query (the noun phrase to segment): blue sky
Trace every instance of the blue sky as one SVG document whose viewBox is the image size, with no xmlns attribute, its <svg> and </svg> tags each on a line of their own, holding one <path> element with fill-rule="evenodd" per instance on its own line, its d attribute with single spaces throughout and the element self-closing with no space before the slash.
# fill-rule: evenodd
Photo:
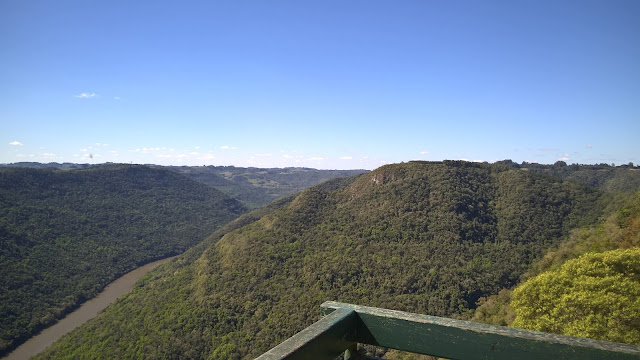
<svg viewBox="0 0 640 360">
<path fill-rule="evenodd" d="M 505 159 L 543 163 L 640 163 L 640 0 L 433 1 L 60 1 L 4 0 L 0 4 L 0 164 L 20 161 L 101 163 L 106 162 L 274 167 L 303 166 L 325 169 L 375 168 L 383 164 L 414 160 L 464 159 L 490 162 Z"/>
</svg>

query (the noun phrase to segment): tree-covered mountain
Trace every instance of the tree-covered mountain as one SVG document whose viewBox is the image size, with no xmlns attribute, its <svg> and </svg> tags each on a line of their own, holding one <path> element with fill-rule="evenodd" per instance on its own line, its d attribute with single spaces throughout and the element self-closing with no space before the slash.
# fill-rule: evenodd
<svg viewBox="0 0 640 360">
<path fill-rule="evenodd" d="M 107 309 L 102 315 L 66 336 L 41 356 L 48 358 L 85 358 L 96 357 L 241 359 L 255 357 L 317 319 L 322 301 L 334 300 L 435 315 L 460 316 L 475 307 L 478 299 L 515 285 L 532 262 L 542 256 L 545 250 L 556 245 L 574 228 L 594 223 L 601 214 L 609 197 L 587 186 L 500 165 L 447 161 L 440 163 L 415 162 L 385 166 L 360 176 L 326 182 L 239 218 L 185 254 L 148 275 L 134 291 Z"/>
<path fill-rule="evenodd" d="M 365 170 L 320 170 L 308 168 L 247 168 L 231 166 L 204 166 L 200 167 L 192 166 L 170 166 L 169 169 L 185 174 L 193 179 L 214 187 L 219 190 L 241 201 L 249 208 L 257 208 L 270 203 L 275 200 L 295 193 L 328 180 L 341 177 L 347 177 L 366 172 Z"/>
<path fill-rule="evenodd" d="M 0 356 L 97 293 L 112 280 L 142 264 L 161 258 L 180 253 L 198 243 L 222 225 L 234 219 L 246 210 L 242 204 L 217 190 L 170 171 L 142 166 L 120 165 L 105 165 L 73 170 L 6 168 L 0 171 Z"/>
</svg>

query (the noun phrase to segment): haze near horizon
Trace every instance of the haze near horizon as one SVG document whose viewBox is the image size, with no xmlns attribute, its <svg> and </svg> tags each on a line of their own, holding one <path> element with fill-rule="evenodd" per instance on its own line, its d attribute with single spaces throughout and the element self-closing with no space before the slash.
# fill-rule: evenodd
<svg viewBox="0 0 640 360">
<path fill-rule="evenodd" d="M 44 0 L 0 3 L 0 80 L 0 164 L 24 161 L 152 163 L 162 165 L 225 165 L 267 167 L 303 166 L 321 169 L 372 169 L 384 164 L 412 160 L 460 159 L 491 162 L 504 159 L 542 163 L 640 163 L 637 136 L 640 131 L 640 3 L 636 1 L 401 1 L 303 2 L 285 1 L 97 2 L 66 1 L 53 3 Z"/>
</svg>

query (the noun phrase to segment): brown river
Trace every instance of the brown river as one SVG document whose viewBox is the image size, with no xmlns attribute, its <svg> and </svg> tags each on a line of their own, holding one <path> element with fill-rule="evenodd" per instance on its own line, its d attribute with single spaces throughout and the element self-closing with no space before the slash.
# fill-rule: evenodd
<svg viewBox="0 0 640 360">
<path fill-rule="evenodd" d="M 94 317 L 102 310 L 122 296 L 132 291 L 135 283 L 145 274 L 160 264 L 172 259 L 166 258 L 142 266 L 122 276 L 111 283 L 99 294 L 94 298 L 82 304 L 79 308 L 62 319 L 52 326 L 45 329 L 33 337 L 2 359 L 15 360 L 29 359 L 42 351 L 47 347 L 52 344 L 64 335 Z"/>
</svg>

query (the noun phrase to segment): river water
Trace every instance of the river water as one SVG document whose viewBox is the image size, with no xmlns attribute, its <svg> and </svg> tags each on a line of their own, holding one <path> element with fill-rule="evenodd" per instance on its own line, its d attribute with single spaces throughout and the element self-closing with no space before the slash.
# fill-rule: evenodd
<svg viewBox="0 0 640 360">
<path fill-rule="evenodd" d="M 142 266 L 126 274 L 112 282 L 100 293 L 94 298 L 84 303 L 77 309 L 52 326 L 45 329 L 37 335 L 33 337 L 6 356 L 3 360 L 26 360 L 36 355 L 52 344 L 64 335 L 94 317 L 102 310 L 122 296 L 132 291 L 135 284 L 142 276 L 160 264 L 172 259 L 166 258 Z"/>
</svg>

